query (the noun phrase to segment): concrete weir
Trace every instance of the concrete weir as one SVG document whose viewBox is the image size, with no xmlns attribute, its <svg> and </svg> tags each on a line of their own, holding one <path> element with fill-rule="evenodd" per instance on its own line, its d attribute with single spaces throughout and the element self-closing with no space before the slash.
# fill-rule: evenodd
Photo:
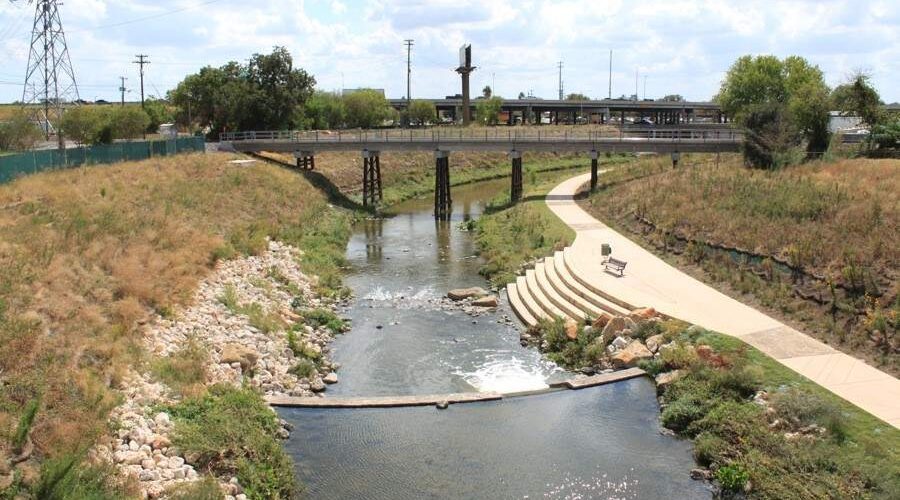
<svg viewBox="0 0 900 500">
<path fill-rule="evenodd" d="M 547 393 L 562 389 L 577 390 L 626 380 L 646 375 L 644 371 L 638 368 L 631 368 L 609 373 L 567 380 L 553 385 L 546 389 L 519 393 L 510 393 L 506 394 L 491 392 L 458 393 L 435 395 L 419 395 L 372 397 L 302 397 L 272 396 L 266 398 L 266 402 L 271 406 L 278 407 L 312 408 L 385 408 L 427 406 L 433 406 L 445 403 L 456 404 L 501 400 L 505 398 L 520 397 Z"/>
</svg>

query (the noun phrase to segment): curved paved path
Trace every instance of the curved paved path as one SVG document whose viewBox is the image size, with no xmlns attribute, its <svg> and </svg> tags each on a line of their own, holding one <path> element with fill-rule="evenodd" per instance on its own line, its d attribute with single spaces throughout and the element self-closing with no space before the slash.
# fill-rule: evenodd
<svg viewBox="0 0 900 500">
<path fill-rule="evenodd" d="M 838 351 L 702 283 L 673 267 L 593 217 L 577 205 L 572 197 L 590 180 L 590 174 L 573 177 L 555 187 L 547 196 L 547 205 L 557 216 L 576 231 L 577 236 L 571 248 L 574 264 L 581 276 L 597 287 L 630 304 L 652 307 L 667 315 L 739 338 L 841 397 L 900 429 L 900 380 L 872 367 L 861 361 Z M 611 244 L 613 256 L 628 262 L 623 278 L 604 272 L 601 264 L 601 243 Z"/>
</svg>

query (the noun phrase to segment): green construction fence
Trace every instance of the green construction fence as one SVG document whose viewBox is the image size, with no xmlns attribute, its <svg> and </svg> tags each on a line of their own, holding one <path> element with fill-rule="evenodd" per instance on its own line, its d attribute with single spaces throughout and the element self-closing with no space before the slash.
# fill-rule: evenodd
<svg viewBox="0 0 900 500">
<path fill-rule="evenodd" d="M 4 156 L 0 156 L 0 184 L 8 182 L 18 177 L 48 170 L 74 167 L 84 165 L 113 163 L 117 162 L 142 160 L 158 156 L 165 156 L 189 152 L 205 152 L 205 141 L 203 137 L 186 137 L 176 139 L 149 141 L 121 142 L 111 144 L 61 150 L 44 150 Z"/>
</svg>

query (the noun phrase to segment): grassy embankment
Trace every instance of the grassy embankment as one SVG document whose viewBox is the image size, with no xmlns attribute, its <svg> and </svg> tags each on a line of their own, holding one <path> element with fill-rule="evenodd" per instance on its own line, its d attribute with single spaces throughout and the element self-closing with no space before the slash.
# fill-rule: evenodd
<svg viewBox="0 0 900 500">
<path fill-rule="evenodd" d="M 605 221 L 638 235 L 638 241 L 702 279 L 789 322 L 827 342 L 896 375 L 900 373 L 900 203 L 900 160 L 844 160 L 812 163 L 771 172 L 743 169 L 739 157 L 730 157 L 717 168 L 710 165 L 683 168 L 602 190 L 584 202 L 584 207 Z"/>
<path fill-rule="evenodd" d="M 231 156 L 212 154 L 184 156 L 37 174 L 0 187 L 0 337 L 0 466 L 7 468 L 8 458 L 19 454 L 29 441 L 34 443 L 32 458 L 16 467 L 14 485 L 5 493 L 27 492 L 36 497 L 124 495 L 129 489 L 114 485 L 108 472 L 84 464 L 84 453 L 106 430 L 108 411 L 118 402 L 115 391 L 128 368 L 149 369 L 152 362 L 142 353 L 139 325 L 154 314 L 167 316 L 191 299 L 197 283 L 212 270 L 216 260 L 263 251 L 267 236 L 296 245 L 306 252 L 301 265 L 305 272 L 320 276 L 320 290 L 327 294 L 340 294 L 340 271 L 352 215 L 329 207 L 324 196 L 297 174 L 268 165 L 235 166 L 227 163 Z M 266 452 L 247 454 L 236 448 L 247 442 L 217 442 L 225 456 L 240 456 L 250 484 L 265 484 L 269 477 L 294 480 L 290 464 L 274 441 L 270 426 L 261 426 L 255 434 L 243 434 Z M 221 436 L 213 427 L 238 428 L 244 414 L 261 412 L 261 399 L 252 395 L 209 394 L 197 396 L 207 412 L 196 412 L 197 420 L 184 419 L 198 435 Z M 8 470 L 0 470 L 0 478 L 14 475 Z"/>
<path fill-rule="evenodd" d="M 746 489 L 750 498 L 890 498 L 900 487 L 900 432 L 792 371 L 739 340 L 672 321 L 642 326 L 634 335 L 640 338 L 662 333 L 675 347 L 643 367 L 652 373 L 682 369 L 684 376 L 663 392 L 662 424 L 684 437 L 694 440 L 696 461 L 710 469 L 726 495 Z M 554 246 L 566 243 L 564 226 L 548 212 L 538 217 L 528 211 L 540 209 L 526 203 L 484 216 L 477 224 L 479 241 L 484 253 L 494 280 L 505 283 L 521 263 L 550 252 Z M 575 368 L 592 363 L 599 353 L 592 351 L 597 332 L 587 333 L 580 327 L 577 340 L 567 340 L 562 323 L 545 324 L 548 355 Z M 601 191 L 631 186 L 633 179 L 653 180 L 670 172 L 669 159 L 648 157 L 619 167 L 601 176 Z M 682 165 L 714 166 L 716 159 L 700 155 L 684 158 Z M 547 234 L 550 241 L 534 249 L 527 235 Z M 752 401 L 755 393 L 767 390 L 770 409 Z M 556 183 L 548 181 L 546 185 L 533 187 L 533 194 L 545 193 Z M 711 346 L 713 356 L 698 355 L 700 345 Z M 800 432 L 814 424 L 818 426 L 813 434 Z"/>
<path fill-rule="evenodd" d="M 510 206 L 507 194 L 499 197 L 491 203 L 485 215 L 473 223 L 476 233 L 476 237 L 485 265 L 480 272 L 495 285 L 502 286 L 513 281 L 524 264 L 551 254 L 573 242 L 575 234 L 550 211 L 545 202 L 545 195 L 559 183 L 573 175 L 572 171 L 563 171 L 538 177 L 530 165 L 524 165 L 527 171 L 523 202 Z M 600 169 L 612 169 L 599 177 L 604 182 L 659 171 L 664 168 L 668 160 L 660 157 L 646 157 L 639 159 L 629 156 L 612 156 L 600 158 Z"/>
</svg>

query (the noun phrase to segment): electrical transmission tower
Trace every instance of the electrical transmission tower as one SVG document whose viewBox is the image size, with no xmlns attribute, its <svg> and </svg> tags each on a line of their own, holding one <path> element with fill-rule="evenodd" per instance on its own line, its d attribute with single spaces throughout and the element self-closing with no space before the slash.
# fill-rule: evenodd
<svg viewBox="0 0 900 500">
<path fill-rule="evenodd" d="M 57 0 L 34 0 L 36 7 L 33 25 L 29 58 L 23 93 L 23 105 L 41 104 L 34 116 L 48 140 L 55 124 L 58 126 L 62 117 L 64 104 L 78 102 L 79 96 L 74 71 L 72 66 L 59 12 Z M 63 148 L 63 139 L 61 134 L 57 134 L 60 145 Z"/>
</svg>

